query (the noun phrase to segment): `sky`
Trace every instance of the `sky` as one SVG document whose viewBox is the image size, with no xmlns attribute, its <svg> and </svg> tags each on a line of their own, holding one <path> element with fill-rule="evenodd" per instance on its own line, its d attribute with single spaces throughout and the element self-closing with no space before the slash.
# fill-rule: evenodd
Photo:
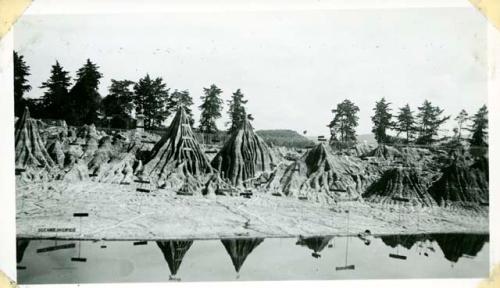
<svg viewBox="0 0 500 288">
<path fill-rule="evenodd" d="M 433 8 L 283 11 L 178 12 L 141 14 L 77 15 L 25 15 L 17 22 L 14 32 L 14 48 L 24 56 L 32 75 L 28 78 L 33 88 L 27 95 L 31 98 L 40 97 L 44 92 L 38 87 L 49 77 L 51 65 L 57 60 L 74 78 L 76 70 L 89 58 L 99 66 L 103 76 L 99 89 L 102 96 L 106 95 L 111 79 L 136 81 L 148 73 L 153 77 L 162 77 L 170 89 L 189 90 L 195 103 L 194 116 L 198 121 L 203 88 L 215 84 L 223 90 L 222 98 L 227 101 L 235 90 L 241 89 L 248 101 L 247 111 L 254 116 L 254 129 L 291 129 L 300 132 L 307 130 L 308 135 L 329 135 L 327 125 L 333 117 L 331 110 L 344 99 L 350 99 L 360 108 L 358 134 L 370 133 L 372 125 L 371 118 L 375 102 L 384 96 L 391 103 L 394 111 L 408 103 L 414 110 L 426 99 L 441 107 L 453 119 L 462 108 L 472 114 L 487 101 L 486 20 L 472 6 L 465 8 Z M 226 104 L 223 118 L 217 121 L 220 129 L 228 120 Z M 444 127 L 450 130 L 457 125 L 451 119 Z"/>
</svg>

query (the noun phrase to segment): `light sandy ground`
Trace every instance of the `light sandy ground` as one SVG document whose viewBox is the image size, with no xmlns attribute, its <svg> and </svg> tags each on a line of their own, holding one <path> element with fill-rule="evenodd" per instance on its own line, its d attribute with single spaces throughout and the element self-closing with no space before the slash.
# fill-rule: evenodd
<svg viewBox="0 0 500 288">
<path fill-rule="evenodd" d="M 328 206 L 301 200 L 264 194 L 255 195 L 250 199 L 226 196 L 209 197 L 199 196 L 178 196 L 172 191 L 160 190 L 144 193 L 136 192 L 136 185 L 122 185 L 98 183 L 89 181 L 69 183 L 60 181 L 36 184 L 17 184 L 17 233 L 19 237 L 29 237 L 42 238 L 49 237 L 82 239 L 145 240 L 193 238 L 250 237 L 274 237 L 357 234 L 368 229 L 373 235 L 448 232 L 488 233 L 488 211 L 476 212 L 446 208 L 421 208 L 390 206 L 356 202 L 344 202 Z M 44 228 L 75 228 L 75 232 L 43 232 Z M 73 213 L 88 213 L 89 216 L 82 219 L 73 217 Z"/>
</svg>

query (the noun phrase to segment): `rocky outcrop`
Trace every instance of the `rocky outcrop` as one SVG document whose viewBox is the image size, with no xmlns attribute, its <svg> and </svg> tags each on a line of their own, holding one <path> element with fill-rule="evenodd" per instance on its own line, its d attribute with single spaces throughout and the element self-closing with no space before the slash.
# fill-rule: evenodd
<svg viewBox="0 0 500 288">
<path fill-rule="evenodd" d="M 244 182 L 255 177 L 260 173 L 266 171 L 271 171 L 276 160 L 271 150 L 265 142 L 254 132 L 252 127 L 247 118 L 239 129 L 237 129 L 212 161 L 212 165 L 220 174 L 223 179 L 227 179 L 228 182 L 235 186 L 244 186 Z"/>
</svg>

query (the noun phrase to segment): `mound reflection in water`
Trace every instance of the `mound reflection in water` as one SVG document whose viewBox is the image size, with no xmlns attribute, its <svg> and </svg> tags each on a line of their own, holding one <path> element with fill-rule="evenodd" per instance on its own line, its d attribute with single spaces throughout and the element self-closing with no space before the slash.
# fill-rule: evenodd
<svg viewBox="0 0 500 288">
<path fill-rule="evenodd" d="M 274 280 L 416 278 L 483 277 L 488 274 L 488 235 L 464 234 L 392 235 L 375 237 L 364 234 L 357 237 L 342 237 L 326 236 L 290 238 L 251 238 L 208 240 L 176 240 L 154 241 L 78 241 L 17 239 L 18 282 L 26 284 L 61 283 L 128 282 L 159 282 L 171 280 L 196 281 L 227 280 Z"/>
</svg>

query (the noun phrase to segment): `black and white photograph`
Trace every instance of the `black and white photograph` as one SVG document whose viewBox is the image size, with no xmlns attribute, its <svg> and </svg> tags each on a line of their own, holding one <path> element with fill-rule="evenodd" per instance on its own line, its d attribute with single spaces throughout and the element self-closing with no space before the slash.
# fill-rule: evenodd
<svg viewBox="0 0 500 288">
<path fill-rule="evenodd" d="M 302 9 L 282 3 L 266 9 L 217 9 L 207 4 L 208 9 L 149 9 L 147 0 L 140 11 L 122 9 L 93 12 L 64 9 L 41 13 L 44 0 L 36 1 L 12 27 L 13 106 L 12 121 L 14 142 L 12 172 L 15 182 L 16 283 L 22 284 L 51 284 L 248 281 L 488 278 L 490 271 L 489 72 L 488 19 L 468 1 L 452 1 L 455 5 L 342 8 L 309 6 Z"/>
</svg>

